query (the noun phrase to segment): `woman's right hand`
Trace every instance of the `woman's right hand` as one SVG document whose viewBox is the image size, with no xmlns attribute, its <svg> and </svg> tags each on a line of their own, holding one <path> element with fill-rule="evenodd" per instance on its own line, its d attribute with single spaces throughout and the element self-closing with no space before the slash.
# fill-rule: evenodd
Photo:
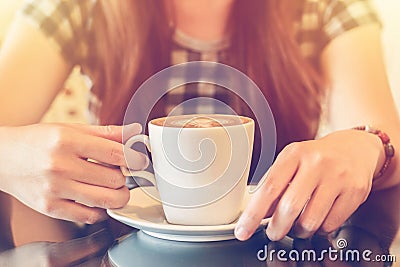
<svg viewBox="0 0 400 267">
<path fill-rule="evenodd" d="M 129 199 L 129 191 L 125 185 L 125 178 L 118 168 L 113 168 L 88 161 L 90 159 L 100 162 L 117 166 L 126 166 L 122 142 L 123 126 L 95 126 L 72 124 L 37 124 L 21 127 L 6 127 L 0 128 L 0 190 L 9 193 L 28 206 L 50 217 L 91 224 L 106 218 L 105 208 L 118 208 L 124 206 Z M 129 159 L 133 161 L 132 169 L 143 169 L 147 163 L 147 158 L 141 153 L 129 150 Z M 131 136 L 140 133 L 142 129 L 139 124 L 132 124 L 124 127 L 124 134 Z"/>
</svg>

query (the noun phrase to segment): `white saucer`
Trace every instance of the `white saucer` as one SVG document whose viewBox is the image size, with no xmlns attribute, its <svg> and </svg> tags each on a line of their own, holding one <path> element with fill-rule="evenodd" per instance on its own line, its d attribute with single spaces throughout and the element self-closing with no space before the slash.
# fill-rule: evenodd
<svg viewBox="0 0 400 267">
<path fill-rule="evenodd" d="M 146 187 L 146 193 L 141 187 L 130 190 L 130 199 L 128 203 L 125 207 L 119 209 L 107 210 L 107 213 L 113 218 L 132 227 L 140 229 L 147 234 L 158 238 L 177 241 L 198 242 L 204 242 L 228 240 L 235 239 L 234 232 L 236 222 L 226 225 L 204 226 L 196 226 L 171 224 L 167 222 L 160 202 L 148 195 L 156 195 L 158 191 L 153 187 Z M 267 218 L 262 220 L 258 229 L 259 230 L 264 229 L 270 218 Z M 246 194 L 245 202 L 247 203 L 249 199 L 249 194 Z"/>
</svg>

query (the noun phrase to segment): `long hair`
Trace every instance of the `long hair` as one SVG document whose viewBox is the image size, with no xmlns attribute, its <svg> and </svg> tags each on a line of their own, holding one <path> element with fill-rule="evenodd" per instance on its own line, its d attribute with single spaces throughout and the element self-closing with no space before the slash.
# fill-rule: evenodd
<svg viewBox="0 0 400 267">
<path fill-rule="evenodd" d="M 278 151 L 290 142 L 314 138 L 321 112 L 321 98 L 323 94 L 323 87 L 318 72 L 301 54 L 294 28 L 294 22 L 298 14 L 296 6 L 303 1 L 279 0 L 252 0 L 250 4 L 247 0 L 236 0 L 233 5 L 229 19 L 230 46 L 227 52 L 229 64 L 245 73 L 256 82 L 269 102 L 275 118 L 278 137 Z M 103 103 L 99 113 L 100 122 L 106 124 L 121 124 L 125 109 L 132 95 L 144 80 L 170 64 L 171 38 L 173 31 L 167 19 L 167 11 L 163 1 L 155 0 L 117 1 L 99 0 L 94 19 L 94 50 L 97 57 L 89 62 L 89 68 L 93 73 L 95 87 L 94 91 Z"/>
</svg>

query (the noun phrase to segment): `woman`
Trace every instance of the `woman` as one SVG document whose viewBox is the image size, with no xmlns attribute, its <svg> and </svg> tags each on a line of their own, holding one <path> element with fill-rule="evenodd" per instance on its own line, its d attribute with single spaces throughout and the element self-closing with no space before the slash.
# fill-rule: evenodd
<svg viewBox="0 0 400 267">
<path fill-rule="evenodd" d="M 126 105 L 137 87 L 148 77 L 169 65 L 195 59 L 217 61 L 231 65 L 248 74 L 260 87 L 270 104 L 277 124 L 279 154 L 258 191 L 240 218 L 235 233 L 239 240 L 247 240 L 265 215 L 273 216 L 266 232 L 272 241 L 281 239 L 293 228 L 296 235 L 305 239 L 316 232 L 331 232 L 341 225 L 365 200 L 371 191 L 397 185 L 400 181 L 399 157 L 391 153 L 392 145 L 399 148 L 399 122 L 384 72 L 379 39 L 380 25 L 366 0 L 318 1 L 258 0 L 251 3 L 241 0 L 92 1 L 60 1 L 36 0 L 27 4 L 15 22 L 0 54 L 0 102 L 2 109 L 0 116 L 0 165 L 0 189 L 14 196 L 29 206 L 49 216 L 91 224 L 105 218 L 104 208 L 116 208 L 124 205 L 130 196 L 119 171 L 85 161 L 89 158 L 115 165 L 124 165 L 121 141 L 121 126 L 48 125 L 35 124 L 50 104 L 74 64 L 81 64 L 94 83 L 91 110 L 102 125 L 121 124 Z M 320 139 L 315 139 L 325 97 L 327 114 L 334 131 Z M 390 145 L 383 133 L 351 129 L 362 125 L 374 125 L 392 137 Z M 162 111 L 177 104 L 168 95 L 162 104 Z M 143 168 L 146 161 L 142 154 L 136 152 L 137 169 Z M 130 131 L 134 135 L 142 130 L 133 123 Z M 193 92 L 186 88 L 189 97 Z"/>
</svg>

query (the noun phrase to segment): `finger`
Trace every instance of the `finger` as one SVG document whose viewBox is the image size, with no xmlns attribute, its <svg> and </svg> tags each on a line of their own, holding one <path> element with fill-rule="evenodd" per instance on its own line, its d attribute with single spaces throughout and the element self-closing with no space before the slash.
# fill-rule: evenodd
<svg viewBox="0 0 400 267">
<path fill-rule="evenodd" d="M 102 187 L 85 184 L 74 181 L 70 181 L 67 183 L 65 183 L 63 191 L 59 193 L 61 198 L 76 201 L 87 206 L 100 208 L 107 209 L 111 209 L 120 208 L 126 205 L 130 197 L 128 188 L 124 186 L 118 189 L 113 189 Z"/>
<path fill-rule="evenodd" d="M 288 184 L 292 179 L 296 172 L 298 167 L 298 160 L 295 156 L 293 157 L 284 154 L 279 156 L 266 175 L 265 181 L 260 185 L 240 217 L 235 230 L 235 234 L 236 238 L 243 241 L 248 239 L 255 231 L 258 227 L 261 221 L 270 209 L 274 202 L 282 193 L 286 188 Z"/>
<path fill-rule="evenodd" d="M 99 137 L 122 143 L 123 139 L 123 135 L 128 137 L 142 133 L 142 127 L 139 123 L 134 123 L 122 126 L 110 125 L 104 126 L 73 123 L 71 124 L 64 124 L 67 126 L 75 129 L 82 133 Z"/>
<path fill-rule="evenodd" d="M 61 199 L 54 202 L 53 206 L 54 208 L 46 214 L 52 217 L 69 221 L 78 222 L 88 224 L 93 224 L 100 221 L 107 219 L 108 217 L 105 210 L 80 204 L 70 200 Z"/>
<path fill-rule="evenodd" d="M 266 213 L 264 217 L 265 218 L 271 217 L 273 214 L 280 200 L 281 196 L 279 196 L 279 197 L 275 199 L 272 203 L 270 207 Z"/>
<path fill-rule="evenodd" d="M 266 231 L 270 240 L 280 240 L 289 232 L 296 219 L 300 214 L 310 198 L 317 185 L 316 184 L 317 179 L 314 178 L 316 174 L 314 172 L 310 172 L 310 168 L 302 167 L 298 171 L 283 195 L 269 223 Z"/>
<path fill-rule="evenodd" d="M 322 225 L 320 231 L 325 234 L 331 233 L 340 227 L 355 211 L 358 207 L 362 200 L 358 200 L 358 197 L 351 193 L 344 193 L 337 198 L 334 203 Z"/>
<path fill-rule="evenodd" d="M 71 176 L 73 180 L 84 183 L 113 189 L 117 189 L 123 187 L 125 183 L 126 178 L 122 174 L 119 168 L 115 169 L 99 164 L 87 161 L 83 159 L 78 159 L 74 168 L 71 168 L 72 172 Z"/>
<path fill-rule="evenodd" d="M 129 166 L 131 169 L 138 170 L 144 169 L 148 164 L 148 158 L 142 153 L 136 151 L 132 149 L 126 149 L 124 153 L 123 145 L 120 143 L 99 137 L 86 135 L 80 135 L 80 142 L 75 144 L 77 145 L 74 148 L 78 156 L 84 158 L 88 158 L 92 159 L 108 164 L 119 166 L 123 166 L 127 167 L 127 163 L 125 157 L 129 160 Z"/>
<path fill-rule="evenodd" d="M 296 236 L 300 238 L 307 238 L 313 235 L 320 227 L 325 219 L 335 200 L 338 194 L 338 193 L 330 188 L 322 185 L 317 187 L 308 203 L 298 219 L 295 224 L 294 231 Z"/>
</svg>

